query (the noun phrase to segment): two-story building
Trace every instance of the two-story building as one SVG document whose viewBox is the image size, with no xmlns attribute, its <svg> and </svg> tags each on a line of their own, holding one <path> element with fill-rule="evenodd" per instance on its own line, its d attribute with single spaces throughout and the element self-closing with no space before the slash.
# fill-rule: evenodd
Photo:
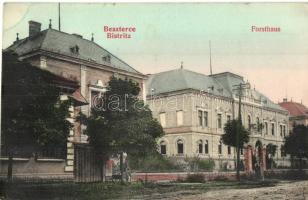
<svg viewBox="0 0 308 200">
<path fill-rule="evenodd" d="M 49 71 L 61 78 L 60 79 L 67 83 L 73 82 L 75 87 L 71 87 L 67 84 L 62 84 L 63 99 L 72 97 L 83 102 L 70 108 L 71 114 L 69 121 L 74 124 L 74 128 L 70 132 L 67 144 L 67 153 L 64 159 L 41 159 L 40 166 L 35 164 L 27 165 L 27 158 L 20 168 L 15 165 L 14 172 L 22 174 L 29 172 L 28 168 L 23 165 L 29 166 L 36 170 L 31 169 L 32 173 L 55 174 L 60 174 L 64 173 L 71 174 L 74 172 L 74 150 L 75 144 L 87 142 L 87 136 L 83 134 L 82 127 L 75 119 L 76 115 L 81 111 L 86 115 L 90 114 L 92 104 L 96 96 L 105 91 L 109 81 L 112 76 L 125 79 L 129 79 L 138 83 L 141 89 L 140 98 L 145 98 L 145 89 L 144 81 L 146 76 L 136 70 L 128 64 L 99 45 L 94 41 L 93 34 L 91 39 L 84 38 L 80 35 L 76 34 L 72 34 L 53 29 L 51 23 L 48 28 L 41 31 L 41 23 L 33 21 L 29 21 L 29 35 L 22 39 L 20 39 L 18 34 L 13 44 L 4 50 L 16 53 L 21 60 L 27 61 L 33 65 L 45 70 Z M 48 166 L 42 164 L 48 161 Z"/>
<path fill-rule="evenodd" d="M 147 101 L 154 115 L 160 122 L 163 127 L 166 134 L 158 141 L 160 153 L 167 156 L 178 157 L 191 157 L 210 158 L 215 160 L 217 166 L 227 168 L 234 168 L 234 162 L 236 153 L 234 148 L 223 144 L 221 137 L 224 132 L 224 125 L 227 121 L 238 117 L 239 99 L 238 93 L 234 90 L 236 85 L 244 83 L 244 78 L 238 75 L 228 72 L 210 75 L 206 75 L 180 68 L 180 69 L 173 70 L 150 75 L 146 85 L 147 89 Z M 250 137 L 250 141 L 246 145 L 245 150 L 241 150 L 242 159 L 244 159 L 244 154 L 251 155 L 255 150 L 256 145 L 261 144 L 264 149 L 270 144 L 275 145 L 277 148 L 275 159 L 278 165 L 283 165 L 284 155 L 282 147 L 284 139 L 288 129 L 288 112 L 273 102 L 254 88 L 243 91 L 241 115 L 244 126 L 251 132 Z"/>
</svg>

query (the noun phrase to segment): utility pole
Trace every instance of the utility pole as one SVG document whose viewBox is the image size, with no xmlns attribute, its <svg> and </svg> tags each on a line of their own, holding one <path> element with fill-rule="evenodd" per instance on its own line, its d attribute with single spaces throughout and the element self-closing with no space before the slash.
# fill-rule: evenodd
<svg viewBox="0 0 308 200">
<path fill-rule="evenodd" d="M 236 142 L 236 150 L 237 154 L 236 171 L 237 180 L 240 181 L 240 174 L 239 170 L 240 160 L 240 141 L 239 135 L 241 130 L 242 124 L 241 106 L 242 97 L 243 95 L 243 91 L 247 89 L 250 89 L 250 84 L 248 83 L 241 83 L 237 85 L 233 85 L 235 91 L 238 91 L 239 104 L 239 108 L 238 121 L 239 122 L 237 127 Z"/>
<path fill-rule="evenodd" d="M 58 28 L 60 32 L 61 30 L 61 14 L 60 11 L 61 13 L 60 6 L 60 1 L 58 4 Z"/>
<path fill-rule="evenodd" d="M 211 41 L 209 41 L 209 45 L 210 55 L 210 75 L 212 75 L 212 66 L 211 53 Z"/>
</svg>

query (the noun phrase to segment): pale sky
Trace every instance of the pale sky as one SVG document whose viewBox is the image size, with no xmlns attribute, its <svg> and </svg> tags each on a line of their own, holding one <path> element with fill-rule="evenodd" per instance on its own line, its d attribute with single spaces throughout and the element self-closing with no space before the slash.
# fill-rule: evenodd
<svg viewBox="0 0 308 200">
<path fill-rule="evenodd" d="M 70 3 L 61 4 L 61 30 L 70 33 L 77 33 L 89 39 L 94 32 L 95 42 L 102 46 L 128 63 L 136 69 L 145 74 L 154 73 L 179 68 L 182 60 L 184 64 L 184 68 L 209 75 L 209 39 L 212 44 L 212 59 L 213 73 L 228 71 L 241 75 L 260 91 L 275 102 L 281 101 L 287 95 L 289 99 L 298 102 L 302 101 L 308 107 L 308 3 L 221 3 L 217 4 L 211 3 L 144 4 L 140 3 L 120 4 L 108 4 L 98 3 L 94 4 Z M 53 28 L 58 29 L 58 3 L 6 3 L 4 7 L 3 34 L 3 48 L 7 47 L 15 40 L 17 31 L 20 38 L 28 37 L 28 21 L 33 20 L 42 23 L 42 29 L 48 28 L 49 19 L 52 19 Z M 107 39 L 106 34 L 103 30 L 103 26 L 119 27 L 136 27 L 136 32 L 131 35 L 132 39 Z M 268 32 L 262 33 L 251 32 L 251 26 L 264 27 L 280 27 L 281 32 L 272 33 Z"/>
</svg>

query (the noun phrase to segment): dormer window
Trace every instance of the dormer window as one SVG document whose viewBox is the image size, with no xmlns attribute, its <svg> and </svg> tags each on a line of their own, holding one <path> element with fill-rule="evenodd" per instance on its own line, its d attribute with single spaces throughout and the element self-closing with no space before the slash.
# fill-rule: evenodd
<svg viewBox="0 0 308 200">
<path fill-rule="evenodd" d="M 80 46 L 76 45 L 72 47 L 70 47 L 70 49 L 71 53 L 75 54 L 79 54 L 79 47 Z"/>
<path fill-rule="evenodd" d="M 111 61 L 111 56 L 109 55 L 104 56 L 102 57 L 103 61 L 110 63 Z"/>
</svg>

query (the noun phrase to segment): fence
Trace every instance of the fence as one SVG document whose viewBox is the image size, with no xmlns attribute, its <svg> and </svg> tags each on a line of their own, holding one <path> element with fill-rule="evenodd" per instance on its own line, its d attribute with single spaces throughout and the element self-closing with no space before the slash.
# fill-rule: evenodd
<svg viewBox="0 0 308 200">
<path fill-rule="evenodd" d="M 74 168 L 75 166 L 74 173 L 75 181 L 78 182 L 94 182 L 101 181 L 103 177 L 103 166 L 99 160 L 96 156 L 94 151 L 93 148 L 86 144 L 75 144 L 75 151 Z"/>
</svg>

